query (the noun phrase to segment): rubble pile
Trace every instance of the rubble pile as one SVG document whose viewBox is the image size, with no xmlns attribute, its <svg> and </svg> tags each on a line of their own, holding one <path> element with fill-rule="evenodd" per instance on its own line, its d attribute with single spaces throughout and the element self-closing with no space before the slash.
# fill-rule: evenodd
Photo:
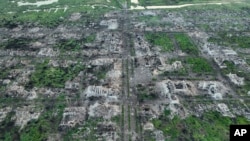
<svg viewBox="0 0 250 141">
<path fill-rule="evenodd" d="M 226 88 L 221 82 L 213 81 L 202 81 L 198 83 L 198 89 L 202 90 L 206 92 L 206 94 L 210 95 L 213 99 L 218 100 L 222 100 L 224 96 L 227 96 L 225 95 L 229 94 L 229 89 Z"/>
<path fill-rule="evenodd" d="M 75 127 L 77 123 L 78 124 L 83 124 L 84 120 L 85 122 L 86 116 L 86 111 L 85 107 L 68 107 L 64 109 L 63 118 L 60 124 L 60 127 L 64 128 L 67 127 Z"/>
<path fill-rule="evenodd" d="M 22 106 L 24 107 L 19 107 L 16 109 L 15 110 L 15 116 L 12 118 L 16 120 L 15 123 L 15 125 L 20 126 L 21 129 L 30 121 L 34 119 L 34 120 L 38 119 L 41 113 L 41 109 L 40 111 L 38 108 L 31 106 Z"/>
</svg>

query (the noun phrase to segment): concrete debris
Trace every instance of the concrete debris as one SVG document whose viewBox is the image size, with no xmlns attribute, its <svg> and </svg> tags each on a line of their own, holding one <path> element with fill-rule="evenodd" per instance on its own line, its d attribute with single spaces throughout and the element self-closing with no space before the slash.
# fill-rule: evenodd
<svg viewBox="0 0 250 141">
<path fill-rule="evenodd" d="M 98 58 L 100 59 L 96 59 L 90 62 L 91 65 L 95 66 L 99 66 L 108 65 L 112 64 L 115 60 L 111 58 Z"/>
<path fill-rule="evenodd" d="M 198 84 L 198 88 L 204 91 L 214 99 L 217 100 L 222 100 L 225 95 L 229 93 L 229 91 L 221 82 L 213 81 L 200 81 Z"/>
<path fill-rule="evenodd" d="M 123 64 L 119 63 L 120 64 L 116 63 L 114 65 L 114 69 L 113 69 L 108 72 L 107 73 L 107 77 L 113 79 L 111 80 L 115 80 L 119 79 L 119 81 L 122 75 L 122 67 L 121 69 L 122 66 L 121 65 Z"/>
<path fill-rule="evenodd" d="M 111 32 L 101 31 L 100 33 L 99 31 L 96 37 L 97 42 L 101 43 L 100 44 L 99 48 L 98 46 L 99 51 L 96 52 L 98 53 L 103 53 L 103 55 L 109 55 L 106 53 L 121 54 L 123 50 L 123 42 L 122 38 L 121 33 L 117 32 Z"/>
<path fill-rule="evenodd" d="M 70 16 L 69 21 L 76 21 L 80 19 L 81 18 L 81 14 L 79 13 L 74 13 Z"/>
<path fill-rule="evenodd" d="M 119 25 L 117 19 L 111 19 L 107 20 L 102 20 L 100 23 L 101 26 L 108 26 L 108 29 L 113 30 L 117 29 Z"/>
<path fill-rule="evenodd" d="M 5 108 L 1 108 L 0 111 L 0 121 L 1 123 L 4 119 L 5 120 L 6 117 L 9 112 L 11 112 L 12 108 L 10 107 L 3 107 Z"/>
<path fill-rule="evenodd" d="M 154 56 L 150 56 L 146 55 L 148 56 L 143 56 L 135 58 L 135 65 L 138 66 L 144 67 L 147 68 L 158 68 L 164 66 L 165 64 L 166 63 L 162 62 L 162 58 L 160 57 Z"/>
<path fill-rule="evenodd" d="M 142 11 L 140 14 L 144 16 L 155 16 L 159 13 L 156 11 Z"/>
<path fill-rule="evenodd" d="M 231 49 L 223 49 L 222 51 L 225 56 L 233 56 L 238 54 L 233 50 Z"/>
<path fill-rule="evenodd" d="M 110 141 L 125 140 L 139 141 L 143 135 L 149 133 L 153 140 L 164 141 L 170 137 L 164 136 L 164 132 L 155 128 L 152 119 L 162 120 L 162 117 L 171 119 L 177 116 L 182 119 L 192 115 L 202 118 L 205 112 L 215 111 L 224 116 L 231 117 L 244 116 L 250 119 L 249 106 L 241 95 L 237 95 L 239 91 L 250 96 L 250 91 L 244 87 L 230 88 L 232 82 L 237 86 L 248 85 L 248 79 L 231 73 L 227 75 L 229 79 L 224 78 L 220 73 L 220 68 L 227 68 L 227 62 L 231 62 L 245 74 L 250 73 L 250 68 L 247 62 L 249 57 L 250 49 L 234 47 L 236 43 L 226 47 L 226 42 L 216 43 L 220 39 L 221 32 L 217 35 L 218 31 L 235 31 L 225 36 L 230 38 L 236 34 L 238 38 L 243 34 L 249 37 L 250 33 L 241 31 L 249 31 L 249 15 L 246 9 L 240 10 L 241 12 L 226 10 L 227 14 L 221 15 L 223 13 L 220 9 L 215 12 L 210 9 L 197 10 L 190 8 L 177 10 L 132 10 L 128 11 L 116 10 L 106 13 L 99 19 L 95 19 L 90 15 L 91 11 L 73 13 L 66 19 L 60 17 L 55 27 L 40 26 L 39 22 L 34 23 L 30 22 L 20 23 L 13 28 L 4 27 L 0 28 L 0 66 L 4 73 L 0 75 L 0 90 L 2 98 L 22 98 L 24 102 L 13 104 L 19 108 L 9 107 L 4 101 L 0 106 L 0 122 L 15 113 L 12 119 L 22 130 L 29 121 L 38 119 L 43 110 L 33 105 L 40 105 L 45 103 L 45 110 L 49 110 L 58 102 L 62 102 L 68 106 L 64 111 L 59 126 L 60 130 L 76 127 L 77 132 L 72 135 L 73 140 L 83 140 L 93 137 L 98 141 L 106 140 Z M 42 87 L 37 88 L 30 84 L 30 79 L 36 70 L 36 66 L 42 63 L 45 59 L 49 59 L 48 67 L 56 67 L 65 70 L 67 76 L 73 74 L 73 78 L 64 81 L 64 88 Z M 181 43 L 178 39 L 179 34 L 187 34 L 194 46 L 198 49 L 199 57 L 207 59 L 214 65 L 218 64 L 219 68 L 214 67 L 216 75 L 208 73 L 195 73 L 190 65 L 185 66 L 190 55 L 189 53 L 182 51 Z M 166 33 L 173 43 L 173 50 L 164 52 L 162 47 L 150 42 L 146 37 L 150 33 L 155 33 L 161 35 Z M 7 49 L 10 39 L 22 39 L 27 47 L 11 47 Z M 62 132 L 48 133 L 48 141 L 62 140 Z M 87 66 L 75 75 L 73 71 L 68 72 L 68 68 L 79 64 Z M 141 134 L 135 132 L 136 125 L 132 125 L 139 119 L 145 132 Z M 39 10 L 41 12 L 54 12 L 63 11 L 62 7 Z M 119 122 L 121 114 L 125 116 L 123 130 Z M 91 5 L 78 5 L 95 8 L 108 5 Z M 239 17 L 233 25 L 229 24 L 233 17 Z M 62 48 L 72 46 L 78 47 L 66 51 Z M 35 9 L 28 9 L 22 12 L 39 12 Z M 240 15 L 244 15 L 244 21 L 238 25 L 239 19 L 243 20 Z M 53 115 L 58 116 L 58 110 L 54 109 Z M 128 126 L 127 120 L 131 120 L 131 130 Z M 210 42 L 210 37 L 214 37 L 215 42 Z M 212 20 L 218 16 L 223 18 L 217 18 L 218 22 Z M 225 105 L 221 100 L 228 101 Z M 139 0 L 133 0 L 136 4 Z M 72 6 L 64 6 L 69 9 Z M 124 12 L 128 16 L 124 18 Z M 129 20 L 125 24 L 123 20 Z M 69 22 L 60 23 L 65 20 Z M 188 73 L 183 72 L 184 68 Z M 127 5 L 119 2 L 123 6 Z M 245 29 L 240 30 L 235 27 Z"/>
<path fill-rule="evenodd" d="M 72 81 L 67 81 L 65 84 L 65 89 L 72 90 L 78 90 L 80 85 L 79 83 L 71 82 Z"/>
<path fill-rule="evenodd" d="M 86 108 L 84 107 L 68 107 L 64 109 L 63 118 L 60 124 L 61 129 L 62 128 L 69 127 L 75 127 L 76 124 L 83 124 L 84 120 L 85 122 L 86 116 Z"/>
<path fill-rule="evenodd" d="M 244 78 L 242 77 L 237 76 L 237 74 L 234 74 L 231 73 L 227 74 L 227 75 L 231 81 L 233 83 L 238 86 L 240 86 L 244 85 Z"/>
<path fill-rule="evenodd" d="M 184 95 L 193 96 L 197 95 L 197 91 L 193 83 L 189 81 L 177 81 L 165 80 L 163 81 L 158 83 L 157 86 L 161 88 L 163 90 L 162 93 L 163 95 L 168 96 L 170 95 L 168 94 L 179 94 Z"/>
<path fill-rule="evenodd" d="M 48 66 L 49 65 L 50 65 L 54 67 L 62 67 L 66 68 L 72 66 L 72 65 L 76 65 L 78 62 L 79 61 L 65 60 L 61 60 L 63 61 L 58 60 L 54 60 L 53 59 L 49 60 Z"/>
<path fill-rule="evenodd" d="M 194 40 L 198 45 L 202 47 L 202 51 L 209 56 L 214 59 L 214 60 L 220 68 L 226 68 L 225 64 L 224 66 L 224 61 L 231 61 L 236 65 L 238 65 L 244 67 L 247 65 L 246 61 L 239 56 L 236 51 L 232 50 L 231 48 L 222 46 L 212 43 L 208 42 L 210 35 L 202 31 L 197 31 L 193 32 L 190 32 L 189 34 Z"/>
<path fill-rule="evenodd" d="M 145 56 L 149 55 L 147 56 L 152 56 L 151 50 L 150 49 L 150 45 L 146 40 L 144 36 L 139 34 L 135 34 L 134 44 L 135 52 L 137 57 Z"/>
<path fill-rule="evenodd" d="M 152 79 L 152 74 L 149 68 L 141 67 L 137 67 L 136 69 L 135 67 L 134 74 L 135 78 L 134 76 L 132 83 L 133 81 L 134 85 L 138 84 L 149 83 Z"/>
<path fill-rule="evenodd" d="M 55 51 L 51 48 L 40 48 L 42 49 L 38 52 L 38 56 L 43 56 L 50 57 L 54 57 L 58 55 L 60 53 L 57 51 Z"/>
<path fill-rule="evenodd" d="M 63 92 L 59 89 L 45 88 L 39 88 L 37 91 L 37 93 L 39 93 L 43 95 L 43 96 L 52 97 L 53 97 Z"/>
<path fill-rule="evenodd" d="M 214 109 L 218 108 L 218 106 L 214 104 L 201 104 L 203 103 L 195 105 L 191 108 L 193 109 L 193 113 L 190 113 L 198 117 L 200 117 L 203 113 L 211 110 L 216 110 Z"/>
<path fill-rule="evenodd" d="M 163 131 L 159 130 L 155 130 L 154 132 L 155 138 L 156 141 L 165 141 L 165 138 L 163 134 Z"/>
<path fill-rule="evenodd" d="M 223 116 L 234 117 L 235 117 L 230 111 L 227 105 L 223 103 L 218 103 L 217 106 L 218 106 L 218 110 Z"/>
<path fill-rule="evenodd" d="M 102 122 L 104 123 L 99 123 L 97 126 L 97 130 L 98 138 L 99 136 L 100 140 L 104 140 L 102 139 L 109 141 L 115 141 L 119 139 L 119 137 L 118 133 L 119 127 L 113 123 L 111 122 Z"/>
<path fill-rule="evenodd" d="M 88 86 L 85 91 L 84 93 L 86 97 L 86 98 L 101 97 L 106 97 L 104 98 L 108 97 L 117 96 L 118 94 L 110 88 L 106 88 L 102 86 Z"/>
<path fill-rule="evenodd" d="M 174 62 L 170 65 L 166 65 L 165 68 L 166 71 L 175 71 L 183 68 L 183 66 L 181 62 L 182 61 L 176 61 Z"/>
<path fill-rule="evenodd" d="M 31 106 L 22 106 L 24 107 L 19 107 L 16 109 L 15 110 L 15 117 L 12 118 L 15 119 L 16 119 L 15 125 L 20 126 L 20 130 L 21 129 L 30 121 L 36 119 L 34 120 L 38 119 L 41 113 L 41 110 L 40 110 L 35 107 Z"/>
<path fill-rule="evenodd" d="M 48 138 L 47 141 L 61 141 L 62 139 L 60 134 L 50 134 L 49 136 L 48 134 Z"/>
<path fill-rule="evenodd" d="M 154 130 L 154 125 L 152 123 L 148 122 L 145 124 L 144 123 L 143 129 L 146 130 Z"/>
<path fill-rule="evenodd" d="M 3 80 L 2 84 L 5 85 L 6 85 L 10 84 L 11 80 L 7 79 Z"/>
<path fill-rule="evenodd" d="M 155 111 L 151 108 L 149 104 L 145 105 L 147 104 L 143 105 L 139 108 L 141 108 L 139 115 L 142 123 L 145 123 L 150 120 L 158 117 L 155 113 Z"/>
<path fill-rule="evenodd" d="M 91 117 L 101 117 L 105 119 L 110 119 L 112 117 L 117 115 L 121 113 L 120 107 L 117 105 L 113 105 L 106 103 L 101 104 L 97 102 L 94 104 L 89 106 L 88 116 L 89 115 Z"/>
<path fill-rule="evenodd" d="M 19 83 L 15 82 L 13 83 L 7 87 L 7 92 L 6 90 L 7 95 L 11 96 L 12 97 L 21 97 L 26 98 L 30 100 L 37 98 L 37 94 L 36 90 L 38 89 L 34 88 L 29 91 L 25 90 L 24 86 L 19 85 L 17 84 Z"/>
</svg>

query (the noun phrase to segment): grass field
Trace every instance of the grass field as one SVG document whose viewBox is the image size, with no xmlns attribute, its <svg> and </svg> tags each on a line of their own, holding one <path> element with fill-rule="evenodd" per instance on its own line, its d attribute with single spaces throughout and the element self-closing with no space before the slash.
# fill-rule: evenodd
<svg viewBox="0 0 250 141">
<path fill-rule="evenodd" d="M 199 53 L 199 51 L 197 47 L 193 44 L 188 36 L 188 35 L 180 33 L 181 34 L 175 34 L 175 38 L 177 42 L 177 43 L 182 51 L 190 55 L 198 55 Z"/>
<path fill-rule="evenodd" d="M 95 1 L 87 0 L 80 1 L 78 0 L 70 0 L 72 1 L 64 0 L 59 0 L 58 2 L 47 5 L 43 5 L 39 7 L 32 5 L 22 6 L 18 6 L 16 2 L 4 1 L 2 0 L 0 6 L 1 11 L 0 12 L 0 27 L 14 27 L 19 24 L 30 23 L 30 22 L 37 23 L 43 26 L 50 27 L 54 27 L 60 24 L 61 23 L 65 23 L 65 22 L 72 13 L 77 12 L 83 13 L 91 20 L 95 19 L 99 17 L 105 13 L 111 10 L 118 9 L 122 7 L 120 3 L 119 2 L 115 0 L 110 0 L 112 1 L 108 2 L 105 0 L 93 0 Z M 28 1 L 24 1 L 27 2 L 34 2 L 34 0 L 30 0 Z"/>
<path fill-rule="evenodd" d="M 245 118 L 240 116 L 236 118 L 223 117 L 220 113 L 216 112 L 209 112 L 205 113 L 200 117 L 191 116 L 186 118 L 187 119 L 181 119 L 176 116 L 171 121 L 168 117 L 167 118 L 168 114 L 164 114 L 158 119 L 156 119 L 152 120 L 153 123 L 156 129 L 158 129 L 162 130 L 165 136 L 169 136 L 168 141 L 180 140 L 209 141 L 216 141 L 229 140 L 229 125 L 232 124 L 249 124 L 249 121 Z"/>
<path fill-rule="evenodd" d="M 152 45 L 159 46 L 160 46 L 161 50 L 164 52 L 173 51 L 174 47 L 173 48 L 173 43 L 169 37 L 166 33 L 147 33 L 145 36 L 147 41 L 149 41 Z"/>
</svg>

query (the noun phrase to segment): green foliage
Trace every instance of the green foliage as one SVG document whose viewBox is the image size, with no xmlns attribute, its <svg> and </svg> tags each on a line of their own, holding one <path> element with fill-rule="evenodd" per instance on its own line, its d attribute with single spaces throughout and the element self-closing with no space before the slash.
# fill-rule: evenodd
<svg viewBox="0 0 250 141">
<path fill-rule="evenodd" d="M 226 75 L 230 73 L 236 74 L 237 76 L 245 78 L 244 79 L 244 85 L 242 86 L 237 86 L 237 94 L 242 95 L 242 96 L 247 94 L 248 92 L 249 90 L 250 92 L 250 74 L 248 72 L 240 70 L 240 68 L 231 61 L 224 61 L 224 63 L 227 67 L 222 69 L 222 71 L 223 75 L 227 77 Z"/>
<path fill-rule="evenodd" d="M 166 76 L 187 76 L 188 74 L 188 73 L 187 69 L 183 68 L 180 68 L 182 69 L 171 71 L 166 71 L 161 75 Z"/>
<path fill-rule="evenodd" d="M 12 141 L 19 140 L 20 136 L 18 132 L 18 127 L 15 126 L 15 122 L 16 121 L 12 120 L 12 117 L 14 116 L 15 112 L 12 112 L 8 113 L 4 120 L 0 123 L 0 140 L 3 141 Z"/>
<path fill-rule="evenodd" d="M 64 19 L 60 17 L 66 17 L 66 13 L 63 12 L 63 10 L 59 10 L 58 12 L 52 14 L 48 12 L 37 12 L 39 13 L 30 12 L 23 14 L 19 14 L 16 19 L 19 21 L 24 22 L 22 23 L 28 22 L 39 23 L 41 25 L 52 28 L 53 27 L 55 27 L 62 23 L 63 23 Z"/>
<path fill-rule="evenodd" d="M 28 123 L 26 127 L 22 130 L 20 138 L 21 141 L 42 141 L 47 140 L 49 134 L 57 132 L 60 122 L 62 119 L 63 112 L 66 105 L 65 104 L 65 98 L 63 94 L 62 94 L 56 99 L 43 99 L 46 101 L 44 105 L 45 105 L 45 110 L 41 115 L 38 120 L 33 120 Z"/>
<path fill-rule="evenodd" d="M 128 105 L 128 113 L 127 111 L 128 117 L 128 128 L 130 132 L 131 130 L 131 119 L 130 115 L 131 117 L 130 109 L 130 105 Z"/>
<path fill-rule="evenodd" d="M 84 123 L 84 125 L 79 125 L 75 127 L 68 130 L 63 136 L 63 140 L 66 141 L 83 141 L 81 140 L 88 141 L 93 141 L 97 140 L 96 134 L 97 134 L 96 130 L 98 123 L 102 122 L 104 120 L 101 118 L 91 118 L 87 119 Z M 79 138 L 75 139 L 74 137 L 75 135 L 79 135 Z M 82 137 L 83 134 L 85 134 L 87 135 Z M 85 133 L 89 132 L 88 133 L 88 134 Z"/>
<path fill-rule="evenodd" d="M 235 47 L 246 48 L 250 48 L 250 36 L 246 36 L 239 34 L 241 35 L 234 35 L 230 34 L 230 35 L 226 32 L 219 32 L 218 35 L 218 37 L 211 37 L 207 40 L 210 42 L 216 43 L 220 45 L 230 46 Z"/>
<path fill-rule="evenodd" d="M 190 40 L 188 36 L 185 34 L 175 34 L 175 38 L 181 50 L 186 53 L 192 55 L 198 55 L 199 53 L 199 52 L 198 48 L 194 45 L 193 44 Z"/>
<path fill-rule="evenodd" d="M 147 33 L 145 36 L 146 38 L 151 44 L 156 45 L 161 47 L 162 51 L 173 51 L 173 43 L 166 33 Z"/>
<path fill-rule="evenodd" d="M 31 78 L 30 83 L 28 84 L 29 86 L 44 87 L 55 87 L 62 88 L 67 80 L 73 79 L 78 73 L 84 69 L 84 66 L 77 64 L 75 66 L 71 66 L 67 68 L 53 67 L 48 66 L 48 64 L 49 60 L 45 60 L 44 63 L 38 64 L 36 67 L 36 71 L 32 74 L 30 78 Z"/>
<path fill-rule="evenodd" d="M 10 28 L 10 29 L 18 27 L 19 22 L 16 20 L 14 16 L 5 15 L 1 15 L 0 18 L 0 27 L 3 27 Z"/>
<path fill-rule="evenodd" d="M 20 37 L 22 38 L 10 39 L 7 41 L 1 44 L 1 48 L 2 47 L 5 49 L 12 49 L 27 50 L 34 50 L 36 49 L 29 48 L 29 43 L 35 40 L 27 38 L 24 38 Z"/>
<path fill-rule="evenodd" d="M 157 95 L 156 93 L 149 92 L 148 88 L 143 86 L 138 85 L 136 86 L 137 90 L 138 94 L 137 93 L 138 97 L 138 100 L 141 102 L 143 102 L 147 100 L 153 100 L 159 97 Z"/>
<path fill-rule="evenodd" d="M 19 12 L 17 11 L 20 10 L 22 11 L 22 9 L 15 9 L 16 13 L 12 14 L 4 14 L 0 16 L 1 21 L 0 22 L 0 27 L 14 28 L 18 26 L 20 24 L 35 23 L 42 26 L 51 27 L 49 28 L 55 27 L 62 23 L 64 20 L 63 16 L 64 17 L 68 16 L 68 14 L 63 12 L 63 10 L 57 10 L 59 11 L 55 13 L 43 12 L 45 11 L 37 12 L 29 12 L 25 13 Z"/>
<path fill-rule="evenodd" d="M 9 72 L 11 69 L 7 68 L 6 69 L 0 68 L 1 73 L 0 74 L 0 79 L 4 79 L 8 78 Z"/>
<path fill-rule="evenodd" d="M 154 135 L 153 131 L 147 130 L 145 130 L 143 134 L 143 137 L 144 141 L 155 141 L 154 136 L 155 138 L 155 133 Z"/>
<path fill-rule="evenodd" d="M 164 116 L 169 116 L 171 113 L 171 111 L 167 109 L 164 109 Z"/>
<path fill-rule="evenodd" d="M 222 70 L 223 74 L 226 74 L 224 75 L 231 73 L 236 73 L 237 71 L 237 69 L 233 62 L 229 61 L 224 61 L 224 63 L 227 67 L 223 69 Z"/>
<path fill-rule="evenodd" d="M 80 40 L 71 39 L 69 40 L 64 39 L 60 40 L 58 44 L 54 47 L 57 48 L 61 49 L 60 50 L 64 52 L 69 51 L 79 51 L 81 49 L 81 45 L 84 43 L 92 43 L 95 39 L 96 35 L 94 34 L 92 34 Z"/>
<path fill-rule="evenodd" d="M 85 1 L 73 0 L 70 1 L 66 0 L 61 0 L 56 3 L 55 3 L 48 5 L 44 5 L 39 7 L 35 6 L 22 6 L 18 7 L 16 3 L 12 3 L 11 1 L 1 1 L 0 10 L 1 8 L 0 21 L 0 27 L 14 28 L 21 24 L 33 24 L 47 27 L 52 28 L 56 27 L 60 24 L 66 24 L 70 22 L 67 20 L 71 14 L 75 12 L 79 12 L 84 13 L 84 15 L 85 19 L 90 20 L 96 20 L 104 13 L 114 9 L 120 7 L 120 5 L 116 0 L 112 0 L 109 4 L 106 0 L 83 0 Z M 51 9 L 51 10 L 52 11 L 48 12 L 50 8 L 55 8 L 55 7 L 59 8 L 63 8 L 62 9 L 58 9 L 55 13 L 55 9 Z M 65 11 L 63 9 L 65 6 L 69 6 L 70 8 Z M 40 10 L 39 12 L 29 11 L 26 10 Z M 94 10 L 91 6 L 92 5 L 98 5 L 100 6 L 95 6 Z M 11 11 L 14 13 L 7 13 Z M 108 7 L 110 6 L 115 6 L 113 7 Z M 26 11 L 25 13 L 23 12 Z"/>
<path fill-rule="evenodd" d="M 211 66 L 205 58 L 201 58 L 197 57 L 196 58 L 192 58 L 188 57 L 186 61 L 188 62 L 186 63 L 191 65 L 191 69 L 193 72 L 201 74 L 202 73 L 211 73 L 213 72 L 213 68 Z"/>
<path fill-rule="evenodd" d="M 102 66 L 104 67 L 101 67 L 93 72 L 92 73 L 96 76 L 98 80 L 105 79 L 106 77 L 106 75 L 109 69 L 109 67 L 108 67 Z"/>
<path fill-rule="evenodd" d="M 63 39 L 59 42 L 60 43 L 55 46 L 55 47 L 60 49 L 62 51 L 76 51 L 80 49 L 80 41 L 74 40 L 75 39 L 67 40 Z"/>
<path fill-rule="evenodd" d="M 94 41 L 96 37 L 96 35 L 94 34 L 92 34 L 88 36 L 84 39 L 85 44 L 86 43 L 90 43 L 94 42 Z"/>
<path fill-rule="evenodd" d="M 124 111 L 124 105 L 122 105 L 122 109 L 121 118 L 121 126 L 124 127 L 124 122 L 125 120 L 124 115 L 125 117 L 124 113 L 125 109 Z"/>
<path fill-rule="evenodd" d="M 159 16 L 154 16 L 144 15 L 146 16 L 142 16 L 138 17 L 138 20 L 144 22 L 149 26 L 159 26 L 163 24 L 164 26 L 165 24 L 166 23 L 161 21 L 161 17 Z"/>
<path fill-rule="evenodd" d="M 111 116 L 111 121 L 115 122 L 116 123 L 119 125 L 121 121 L 120 116 L 113 116 L 112 118 Z"/>
<path fill-rule="evenodd" d="M 15 69 L 19 69 L 23 67 L 23 65 L 19 63 L 18 64 L 9 66 L 10 67 L 0 67 L 0 73 L 1 71 L 0 75 L 0 79 L 13 79 L 15 78 L 11 78 L 9 75 L 11 71 Z"/>
<path fill-rule="evenodd" d="M 152 121 L 155 127 L 156 128 L 162 130 L 166 136 L 170 136 L 169 140 L 192 140 L 196 141 L 200 140 L 205 141 L 215 141 L 228 140 L 229 134 L 229 125 L 232 124 L 248 124 L 250 123 L 247 119 L 243 117 L 231 118 L 227 117 L 223 117 L 220 113 L 216 112 L 206 112 L 208 113 L 204 113 L 201 117 L 190 116 L 185 119 L 181 119 L 176 116 L 172 119 L 164 118 L 164 116 L 162 116 L 158 119 L 153 119 Z"/>
</svg>

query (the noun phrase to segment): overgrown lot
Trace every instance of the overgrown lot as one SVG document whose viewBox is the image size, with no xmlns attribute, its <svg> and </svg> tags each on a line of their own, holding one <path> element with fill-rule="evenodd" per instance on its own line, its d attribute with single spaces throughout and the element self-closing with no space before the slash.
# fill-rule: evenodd
<svg viewBox="0 0 250 141">
<path fill-rule="evenodd" d="M 78 75 L 80 71 L 84 70 L 84 66 L 83 66 L 79 64 L 73 65 L 69 67 L 65 68 L 59 67 L 52 67 L 48 65 L 49 60 L 46 60 L 42 63 L 37 65 L 36 68 L 35 72 L 31 75 L 29 85 L 28 83 L 28 87 L 34 87 L 32 86 L 41 87 L 54 87 L 63 88 L 66 81 L 72 79 Z"/>
<path fill-rule="evenodd" d="M 216 43 L 220 45 L 223 45 L 232 47 L 237 48 L 237 47 L 242 48 L 250 48 L 250 36 L 246 36 L 239 33 L 240 34 L 229 34 L 225 32 L 219 32 L 217 36 L 218 37 L 211 37 L 207 40 L 210 42 Z"/>
<path fill-rule="evenodd" d="M 208 141 L 220 141 L 229 140 L 229 126 L 232 124 L 249 124 L 249 121 L 245 118 L 240 116 L 236 118 L 231 118 L 222 116 L 219 112 L 210 112 L 204 113 L 201 117 L 191 116 L 190 116 L 185 119 L 180 119 L 180 118 L 176 116 L 172 119 L 168 119 L 169 112 L 165 112 L 159 119 L 154 119 L 153 122 L 155 128 L 162 130 L 165 136 L 169 136 L 170 137 L 166 140 L 172 141 L 177 140 L 188 140 L 201 141 L 199 140 Z"/>
<path fill-rule="evenodd" d="M 149 41 L 152 45 L 159 46 L 160 46 L 162 50 L 162 51 L 166 52 L 169 51 L 173 51 L 174 47 L 173 48 L 173 43 L 169 37 L 166 33 L 147 33 L 145 36 L 148 42 Z"/>
<path fill-rule="evenodd" d="M 193 44 L 188 36 L 188 35 L 181 33 L 177 34 L 174 35 L 174 36 L 178 45 L 182 51 L 190 55 L 198 55 L 199 53 L 199 51 L 197 47 Z"/>
</svg>

